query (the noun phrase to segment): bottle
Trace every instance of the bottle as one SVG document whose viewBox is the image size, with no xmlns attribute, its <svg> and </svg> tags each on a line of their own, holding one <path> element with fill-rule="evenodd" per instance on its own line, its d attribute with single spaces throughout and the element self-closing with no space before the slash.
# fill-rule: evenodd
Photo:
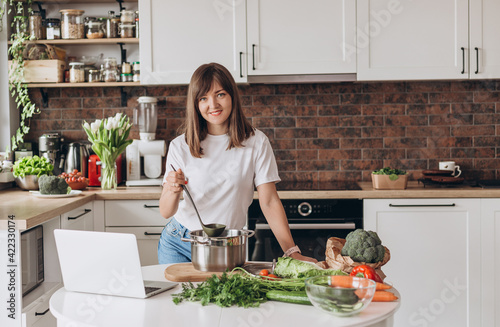
<svg viewBox="0 0 500 327">
<path fill-rule="evenodd" d="M 141 62 L 137 61 L 133 63 L 132 71 L 133 75 L 133 81 L 135 82 L 139 82 L 140 80 L 140 63 Z"/>
<path fill-rule="evenodd" d="M 109 38 L 117 38 L 118 36 L 118 27 L 120 22 L 120 18 L 116 17 L 114 11 L 108 11 L 108 15 L 106 23 L 106 37 Z"/>
<path fill-rule="evenodd" d="M 60 19 L 52 18 L 46 20 L 46 38 L 49 40 L 60 39 L 61 37 L 60 23 Z"/>
<path fill-rule="evenodd" d="M 135 22 L 135 37 L 138 38 L 139 38 L 139 11 L 134 12 L 136 13 Z"/>
</svg>

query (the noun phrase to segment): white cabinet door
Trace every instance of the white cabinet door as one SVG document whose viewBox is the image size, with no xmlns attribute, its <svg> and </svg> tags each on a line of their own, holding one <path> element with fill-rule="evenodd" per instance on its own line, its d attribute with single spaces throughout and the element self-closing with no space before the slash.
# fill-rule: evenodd
<svg viewBox="0 0 500 327">
<path fill-rule="evenodd" d="M 482 326 L 500 326 L 500 241 L 500 199 L 481 199 L 481 214 L 482 218 L 481 225 L 481 239 L 482 251 L 481 255 L 482 261 L 481 265 L 482 299 Z"/>
<path fill-rule="evenodd" d="M 470 67 L 470 79 L 500 78 L 500 43 L 498 38 L 500 29 L 500 19 L 498 19 L 500 11 L 500 1 L 496 0 L 470 0 L 470 49 L 471 53 L 470 57 L 471 61 Z"/>
<path fill-rule="evenodd" d="M 295 0 L 247 0 L 248 60 L 248 75 L 315 74 L 350 73 L 356 73 L 355 11 L 357 6 L 353 0 L 315 0 L 311 1 Z"/>
<path fill-rule="evenodd" d="M 141 84 L 188 84 L 195 69 L 202 64 L 213 62 L 217 62 L 223 65 L 230 71 L 237 82 L 246 82 L 246 31 L 245 2 L 240 0 L 217 0 L 213 1 L 199 0 L 184 1 L 172 0 L 141 0 L 139 3 L 141 15 L 140 23 L 141 37 L 140 47 L 141 59 Z"/>
<path fill-rule="evenodd" d="M 480 284 L 480 199 L 370 199 L 364 201 L 364 229 L 376 231 L 384 244 L 391 252 L 391 259 L 382 269 L 387 276 L 386 280 L 397 288 L 401 295 L 401 306 L 395 315 L 394 326 L 480 326 L 481 295 Z"/>
<path fill-rule="evenodd" d="M 469 58 L 468 39 L 469 13 L 467 0 L 430 0 L 408 1 L 378 0 L 357 0 L 357 45 L 358 49 L 357 58 L 357 80 L 458 79 L 467 79 L 469 75 Z"/>
<path fill-rule="evenodd" d="M 61 228 L 64 229 L 80 230 L 91 231 L 93 230 L 93 204 L 94 203 L 90 202 L 78 208 L 61 215 Z"/>
</svg>

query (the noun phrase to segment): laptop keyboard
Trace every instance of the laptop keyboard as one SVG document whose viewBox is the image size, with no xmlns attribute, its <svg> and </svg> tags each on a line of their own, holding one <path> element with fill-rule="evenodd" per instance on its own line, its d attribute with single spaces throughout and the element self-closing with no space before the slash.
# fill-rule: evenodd
<svg viewBox="0 0 500 327">
<path fill-rule="evenodd" d="M 149 294 L 160 289 L 159 287 L 151 287 L 145 286 L 145 290 L 146 294 Z"/>
</svg>

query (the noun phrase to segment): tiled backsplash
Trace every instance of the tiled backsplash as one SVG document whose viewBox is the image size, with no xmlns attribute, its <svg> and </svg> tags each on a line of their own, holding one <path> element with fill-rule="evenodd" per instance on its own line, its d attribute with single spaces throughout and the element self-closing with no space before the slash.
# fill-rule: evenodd
<svg viewBox="0 0 500 327">
<path fill-rule="evenodd" d="M 423 169 L 437 169 L 439 160 L 454 160 L 460 165 L 465 178 L 500 178 L 500 114 L 500 81 L 472 81 L 336 83 L 317 84 L 241 85 L 243 105 L 247 116 L 255 126 L 267 134 L 274 149 L 282 181 L 370 180 L 370 171 L 387 166 L 408 170 L 416 180 Z M 43 132 L 58 132 L 68 141 L 85 140 L 86 136 L 81 127 L 84 120 L 89 122 L 123 112 L 131 117 L 139 96 L 153 96 L 159 99 L 159 117 L 157 137 L 169 141 L 177 135 L 177 129 L 183 120 L 187 86 L 158 86 L 154 87 L 124 87 L 128 96 L 127 107 L 121 107 L 120 87 L 61 88 L 48 89 L 49 107 L 41 109 L 41 114 L 34 117 L 27 140 L 36 141 Z M 33 88 L 30 95 L 41 105 L 40 92 Z M 138 130 L 134 129 L 131 137 L 138 138 Z"/>
</svg>

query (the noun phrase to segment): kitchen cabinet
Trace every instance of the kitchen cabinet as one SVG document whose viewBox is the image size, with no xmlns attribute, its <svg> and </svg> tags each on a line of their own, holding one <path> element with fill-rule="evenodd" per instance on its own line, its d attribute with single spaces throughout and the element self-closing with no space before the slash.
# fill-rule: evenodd
<svg viewBox="0 0 500 327">
<path fill-rule="evenodd" d="M 218 0 L 212 1 L 199 0 L 187 1 L 165 0 L 141 0 L 139 5 L 141 14 L 140 24 L 141 38 L 140 48 L 141 58 L 141 84 L 188 84 L 195 69 L 202 64 L 213 62 L 217 62 L 225 66 L 231 73 L 237 82 L 246 82 L 246 30 L 245 1 L 237 0 L 222 1 Z"/>
<path fill-rule="evenodd" d="M 130 233 L 136 235 L 138 246 L 141 266 L 158 264 L 157 253 L 158 242 L 162 231 L 167 221 L 160 214 L 158 200 L 106 200 L 104 204 L 105 222 L 105 232 L 111 232 Z"/>
<path fill-rule="evenodd" d="M 386 281 L 393 284 L 399 291 L 402 297 L 401 306 L 394 316 L 394 326 L 467 326 L 472 327 L 481 325 L 481 292 L 481 227 L 481 199 L 453 199 L 364 199 L 364 229 L 377 232 L 383 243 L 391 252 L 391 260 L 381 268 L 387 276 Z M 493 277 L 490 271 L 489 281 Z"/>
<path fill-rule="evenodd" d="M 94 203 L 90 202 L 66 213 L 61 216 L 61 228 L 64 229 L 91 231 L 95 229 L 93 227 L 94 217 L 93 208 L 93 204 Z"/>
<path fill-rule="evenodd" d="M 317 0 L 311 1 L 291 0 L 247 0 L 248 55 L 248 75 L 321 74 L 346 73 L 356 73 L 356 2 L 349 0 Z"/>
<path fill-rule="evenodd" d="M 500 199 L 481 199 L 481 213 L 482 217 L 481 226 L 481 249 L 482 253 L 481 274 L 481 284 L 482 299 L 481 303 L 482 322 L 482 326 L 500 326 L 500 310 L 497 309 L 500 307 L 500 231 Z"/>
<path fill-rule="evenodd" d="M 358 80 L 476 79 L 495 78 L 500 77 L 500 45 L 497 39 L 500 22 L 497 17 L 500 7 L 500 2 L 493 0 L 443 0 L 438 2 L 430 0 L 400 2 L 387 0 L 358 0 L 357 21 L 357 42 Z"/>
</svg>

